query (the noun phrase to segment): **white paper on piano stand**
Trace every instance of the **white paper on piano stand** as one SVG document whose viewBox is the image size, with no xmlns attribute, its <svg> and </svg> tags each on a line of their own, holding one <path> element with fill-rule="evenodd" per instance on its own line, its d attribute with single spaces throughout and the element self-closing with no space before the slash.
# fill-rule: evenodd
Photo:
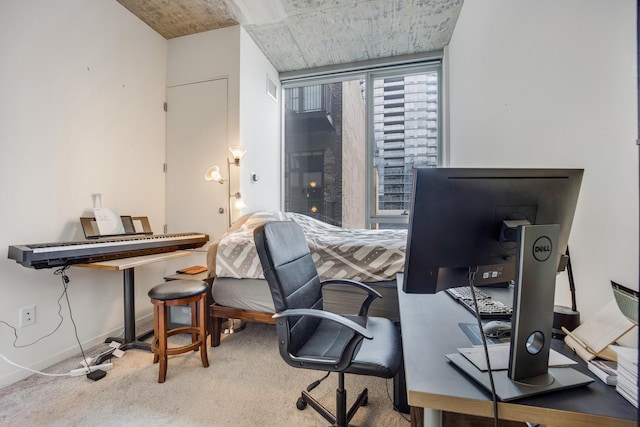
<svg viewBox="0 0 640 427">
<path fill-rule="evenodd" d="M 122 221 L 118 213 L 115 209 L 105 208 L 93 208 L 94 215 L 99 231 L 101 235 L 117 235 L 125 233 Z"/>
<path fill-rule="evenodd" d="M 492 370 L 504 370 L 508 369 L 509 357 L 509 344 L 497 344 L 487 346 Z M 468 348 L 461 348 L 457 349 L 459 353 L 466 357 L 470 361 L 480 370 L 486 371 L 487 367 L 484 350 L 483 346 L 475 346 Z M 575 364 L 577 363 L 571 359 L 550 348 L 549 361 L 549 367 L 562 367 Z"/>
</svg>

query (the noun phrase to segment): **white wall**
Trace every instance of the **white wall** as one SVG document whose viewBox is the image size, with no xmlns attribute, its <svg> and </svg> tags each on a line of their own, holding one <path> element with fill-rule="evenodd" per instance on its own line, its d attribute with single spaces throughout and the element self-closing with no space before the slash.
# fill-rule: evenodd
<svg viewBox="0 0 640 427">
<path fill-rule="evenodd" d="M 278 73 L 243 28 L 240 34 L 241 55 L 240 66 L 240 143 L 248 149 L 247 154 L 243 157 L 240 176 L 240 188 L 243 198 L 249 207 L 248 212 L 260 210 L 276 210 L 281 208 L 280 196 L 281 168 L 281 142 L 280 135 L 282 110 L 281 105 L 281 89 Z M 277 100 L 273 99 L 267 92 L 267 75 L 277 86 Z M 257 173 L 259 178 L 257 182 L 251 180 L 251 172 Z"/>
<path fill-rule="evenodd" d="M 569 244 L 577 289 L 578 307 L 584 319 L 591 315 L 606 301 L 612 298 L 609 281 L 613 280 L 638 290 L 638 148 L 635 144 L 637 129 L 636 44 L 636 0 L 539 0 L 465 1 L 448 49 L 451 166 L 526 167 L 573 167 L 586 169 Z M 569 305 L 566 277 L 564 273 L 557 282 L 557 302 Z"/>
<path fill-rule="evenodd" d="M 52 271 L 27 269 L 7 258 L 7 246 L 17 244 L 83 239 L 78 218 L 91 213 L 94 193 L 103 193 L 103 206 L 118 208 L 121 214 L 149 216 L 153 229 L 160 232 L 164 221 L 164 177 L 162 167 L 165 156 L 165 115 L 163 109 L 166 75 L 166 41 L 115 1 L 34 0 L 27 2 L 1 2 L 0 11 L 0 236 L 0 319 L 17 327 L 19 308 L 36 303 L 37 321 L 35 325 L 18 329 L 18 345 L 25 345 L 51 332 L 59 320 L 57 302 L 63 290 L 60 279 Z M 68 292 L 80 341 L 88 347 L 114 332 L 119 333 L 123 325 L 122 273 L 71 268 Z M 0 323 L 0 353 L 20 364 L 40 369 L 79 352 L 64 297 L 61 301 L 64 322 L 56 333 L 32 346 L 18 349 L 13 347 L 13 330 Z M 152 313 L 146 292 L 161 279 L 164 272 L 162 265 L 138 268 L 136 295 L 138 317 Z M 0 386 L 30 375 L 0 360 Z"/>
<path fill-rule="evenodd" d="M 205 81 L 223 77 L 229 78 L 228 97 L 229 108 L 228 119 L 228 132 L 229 140 L 238 142 L 239 116 L 239 104 L 240 26 L 235 26 L 176 38 L 168 40 L 167 87 Z M 235 142 L 228 144 L 235 146 Z"/>
</svg>

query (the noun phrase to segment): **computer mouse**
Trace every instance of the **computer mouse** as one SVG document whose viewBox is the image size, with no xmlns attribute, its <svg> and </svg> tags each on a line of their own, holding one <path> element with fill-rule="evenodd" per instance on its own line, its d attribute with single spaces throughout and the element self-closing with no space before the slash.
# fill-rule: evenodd
<svg viewBox="0 0 640 427">
<path fill-rule="evenodd" d="M 510 336 L 511 332 L 511 322 L 505 321 L 496 320 L 486 323 L 483 327 L 484 334 L 488 337 L 493 338 L 505 338 Z"/>
</svg>

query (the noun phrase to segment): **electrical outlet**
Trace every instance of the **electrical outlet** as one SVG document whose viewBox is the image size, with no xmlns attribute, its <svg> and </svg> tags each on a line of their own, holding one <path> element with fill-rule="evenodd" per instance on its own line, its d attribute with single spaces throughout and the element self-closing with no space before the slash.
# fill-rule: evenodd
<svg viewBox="0 0 640 427">
<path fill-rule="evenodd" d="M 20 327 L 23 327 L 35 324 L 36 322 L 36 308 L 35 304 L 30 306 L 24 307 L 20 309 Z"/>
</svg>

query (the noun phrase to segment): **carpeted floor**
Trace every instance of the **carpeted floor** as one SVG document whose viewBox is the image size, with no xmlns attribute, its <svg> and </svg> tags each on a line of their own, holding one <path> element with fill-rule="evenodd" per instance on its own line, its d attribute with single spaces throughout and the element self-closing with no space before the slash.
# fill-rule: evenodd
<svg viewBox="0 0 640 427">
<path fill-rule="evenodd" d="M 218 348 L 209 348 L 209 368 L 203 369 L 198 352 L 169 357 L 166 383 L 157 383 L 158 365 L 152 364 L 152 353 L 129 349 L 121 359 L 113 358 L 114 367 L 104 378 L 94 383 L 83 375 L 78 377 L 49 377 L 35 375 L 0 390 L 0 425 L 5 426 L 165 426 L 327 426 L 327 422 L 311 408 L 300 411 L 294 406 L 300 393 L 310 383 L 322 377 L 324 372 L 290 368 L 280 357 L 277 348 L 275 326 L 250 322 L 244 331 L 226 337 Z M 369 388 L 369 404 L 359 410 L 351 423 L 362 426 L 409 426 L 408 415 L 395 411 L 392 404 L 393 381 L 377 378 L 347 375 L 345 380 L 349 406 L 363 387 Z M 333 412 L 335 406 L 336 374 L 332 374 L 311 393 Z M 50 367 L 47 372 L 64 373 L 79 367 L 80 356 Z M 100 349 L 90 349 L 86 354 L 95 356 Z"/>
</svg>

